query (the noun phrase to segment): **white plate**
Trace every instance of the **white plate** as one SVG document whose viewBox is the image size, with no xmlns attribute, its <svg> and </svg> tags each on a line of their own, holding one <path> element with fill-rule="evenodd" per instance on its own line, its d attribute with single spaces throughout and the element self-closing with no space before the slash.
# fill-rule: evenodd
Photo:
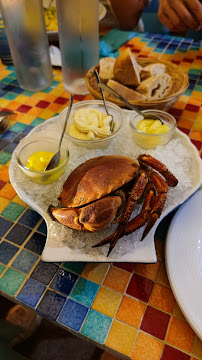
<svg viewBox="0 0 202 360">
<path fill-rule="evenodd" d="M 202 190 L 199 190 L 189 199 L 182 205 L 173 218 L 167 235 L 166 244 L 166 263 L 169 280 L 174 294 L 179 305 L 184 315 L 191 326 L 201 340 L 202 340 Z"/>
<path fill-rule="evenodd" d="M 99 3 L 99 21 L 100 21 L 105 17 L 106 13 L 106 7 L 101 3 Z M 47 32 L 48 36 L 48 37 L 50 41 L 54 41 L 58 40 L 58 31 L 49 31 Z"/>
<path fill-rule="evenodd" d="M 46 244 L 42 254 L 42 260 L 47 261 L 83 261 L 106 262 L 110 261 L 129 262 L 142 262 L 151 263 L 157 261 L 154 240 L 154 236 L 156 228 L 161 220 L 171 211 L 183 202 L 198 189 L 202 181 L 201 161 L 197 150 L 191 143 L 188 137 L 177 129 L 176 131 L 175 138 L 167 145 L 159 147 L 155 150 L 144 150 L 135 145 L 132 139 L 128 122 L 130 117 L 135 115 L 135 111 L 126 112 L 126 121 L 125 128 L 122 134 L 112 142 L 108 148 L 104 150 L 96 149 L 89 150 L 82 147 L 77 147 L 64 138 L 63 140 L 69 148 L 70 154 L 70 159 L 65 174 L 56 182 L 52 184 L 39 186 L 28 179 L 26 177 L 16 163 L 16 152 L 18 148 L 28 141 L 39 136 L 54 137 L 59 139 L 60 133 L 57 126 L 57 116 L 34 128 L 20 143 L 13 153 L 9 170 L 11 183 L 22 200 L 39 213 L 45 219 L 48 230 Z M 115 224 L 109 228 L 97 233 L 86 233 L 73 231 L 62 225 L 52 220 L 47 210 L 49 205 L 57 206 L 57 198 L 68 175 L 79 165 L 88 159 L 98 156 L 103 155 L 119 154 L 129 156 L 135 160 L 140 153 L 145 153 L 150 154 L 165 163 L 172 172 L 177 176 L 179 183 L 175 188 L 169 188 L 167 202 L 162 214 L 151 231 L 141 243 L 140 239 L 143 231 L 143 228 L 130 235 L 119 240 L 108 259 L 106 256 L 108 250 L 108 246 L 96 248 L 92 250 L 92 245 L 103 239 L 114 231 Z M 138 206 L 133 215 L 134 216 L 141 210 Z M 189 165 L 185 164 L 187 160 Z"/>
</svg>

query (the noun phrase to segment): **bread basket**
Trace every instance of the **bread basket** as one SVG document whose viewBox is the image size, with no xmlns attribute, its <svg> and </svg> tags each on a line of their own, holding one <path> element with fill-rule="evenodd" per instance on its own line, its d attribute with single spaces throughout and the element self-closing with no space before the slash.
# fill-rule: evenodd
<svg viewBox="0 0 202 360">
<path fill-rule="evenodd" d="M 189 85 L 189 80 L 188 75 L 181 70 L 178 66 L 169 62 L 151 59 L 147 58 L 143 59 L 137 58 L 136 60 L 140 66 L 144 67 L 151 64 L 158 63 L 164 64 L 166 67 L 166 72 L 171 76 L 172 80 L 172 85 L 169 94 L 161 99 L 149 101 L 148 100 L 142 101 L 130 101 L 130 103 L 136 106 L 141 110 L 152 109 L 152 108 L 166 111 L 178 100 L 181 95 L 185 92 Z M 95 68 L 99 73 L 99 64 L 88 71 L 86 78 L 86 85 L 88 89 L 95 99 L 102 99 L 99 87 L 97 85 L 97 81 L 94 72 Z M 112 102 L 121 107 L 125 107 L 125 105 L 118 99 L 114 97 L 106 95 L 106 100 Z"/>
</svg>

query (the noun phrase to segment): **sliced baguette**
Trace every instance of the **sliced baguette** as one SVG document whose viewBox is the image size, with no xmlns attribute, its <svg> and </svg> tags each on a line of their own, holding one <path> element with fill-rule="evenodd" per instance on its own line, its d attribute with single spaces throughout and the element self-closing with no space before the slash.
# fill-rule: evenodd
<svg viewBox="0 0 202 360">
<path fill-rule="evenodd" d="M 99 64 L 99 73 L 100 79 L 104 82 L 109 81 L 107 80 L 112 79 L 114 78 L 114 74 L 113 70 L 114 64 L 116 60 L 115 58 L 111 57 L 108 57 L 100 59 Z"/>
<path fill-rule="evenodd" d="M 155 100 L 160 99 L 164 97 L 169 93 L 171 86 L 172 80 L 170 76 L 166 73 L 165 74 L 153 76 L 141 82 L 141 83 L 136 89 L 138 92 L 146 96 L 147 100 Z"/>
<path fill-rule="evenodd" d="M 139 93 L 131 89 L 130 89 L 123 85 L 115 81 L 110 79 L 106 84 L 118 93 L 127 100 L 130 101 L 142 101 L 146 100 L 146 96 Z M 110 96 L 112 96 L 111 94 Z"/>
<path fill-rule="evenodd" d="M 129 48 L 128 48 L 121 52 L 121 53 L 116 60 L 114 66 L 114 79 L 119 82 L 125 85 L 129 85 L 138 86 L 140 83 L 140 77 L 139 66 L 135 58 Z"/>
<path fill-rule="evenodd" d="M 152 64 L 145 66 L 147 67 L 142 68 L 140 73 L 141 79 L 142 80 L 147 79 L 149 77 L 164 74 L 166 71 L 166 67 L 165 65 L 160 63 L 155 63 L 157 64 Z"/>
</svg>

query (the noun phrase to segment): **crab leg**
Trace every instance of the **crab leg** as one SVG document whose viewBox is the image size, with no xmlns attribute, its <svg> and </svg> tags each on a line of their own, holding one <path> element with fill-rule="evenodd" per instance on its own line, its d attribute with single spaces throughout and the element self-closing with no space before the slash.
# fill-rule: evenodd
<svg viewBox="0 0 202 360">
<path fill-rule="evenodd" d="M 177 185 L 178 181 L 175 176 L 171 173 L 165 165 L 156 159 L 150 156 L 150 155 L 143 154 L 138 156 L 138 160 L 140 164 L 143 168 L 149 166 L 156 170 L 161 174 L 163 175 L 166 180 L 168 185 L 172 187 L 174 187 Z"/>
<path fill-rule="evenodd" d="M 140 214 L 139 214 L 127 224 L 126 229 L 125 227 L 124 235 L 126 235 L 130 234 L 138 229 L 144 225 L 149 219 L 150 214 L 155 202 L 155 191 L 154 186 L 150 183 L 148 183 L 146 189 L 146 193 L 145 200 L 142 207 L 141 212 Z M 99 247 L 107 244 L 110 243 L 113 238 L 113 234 L 111 235 L 105 239 L 102 240 L 97 244 L 92 247 Z"/>
<path fill-rule="evenodd" d="M 109 255 L 116 244 L 119 238 L 122 237 L 125 231 L 125 228 L 135 207 L 137 202 L 141 197 L 145 189 L 148 180 L 145 171 L 140 171 L 140 175 L 139 176 L 135 182 L 130 193 L 128 200 L 127 200 L 125 208 L 120 218 L 118 227 L 113 236 L 112 241 L 111 239 L 109 250 L 107 256 L 109 256 Z"/>
</svg>

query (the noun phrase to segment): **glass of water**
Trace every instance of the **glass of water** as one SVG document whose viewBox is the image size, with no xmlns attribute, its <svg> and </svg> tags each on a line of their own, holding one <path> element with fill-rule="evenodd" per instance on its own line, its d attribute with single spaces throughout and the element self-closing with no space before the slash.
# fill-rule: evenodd
<svg viewBox="0 0 202 360">
<path fill-rule="evenodd" d="M 73 94 L 79 94 L 83 95 L 89 92 L 85 84 L 85 76 L 89 69 L 98 64 L 99 60 L 99 4 L 98 0 L 78 0 L 74 1 L 70 0 L 56 0 L 57 13 L 59 33 L 59 39 L 62 62 L 63 82 L 66 90 Z"/>
<path fill-rule="evenodd" d="M 5 26 L 7 36 L 19 86 L 25 90 L 32 91 L 40 91 L 50 86 L 53 80 L 52 68 L 50 58 L 48 39 L 46 30 L 42 4 L 42 0 L 0 0 L 0 5 Z"/>
</svg>

